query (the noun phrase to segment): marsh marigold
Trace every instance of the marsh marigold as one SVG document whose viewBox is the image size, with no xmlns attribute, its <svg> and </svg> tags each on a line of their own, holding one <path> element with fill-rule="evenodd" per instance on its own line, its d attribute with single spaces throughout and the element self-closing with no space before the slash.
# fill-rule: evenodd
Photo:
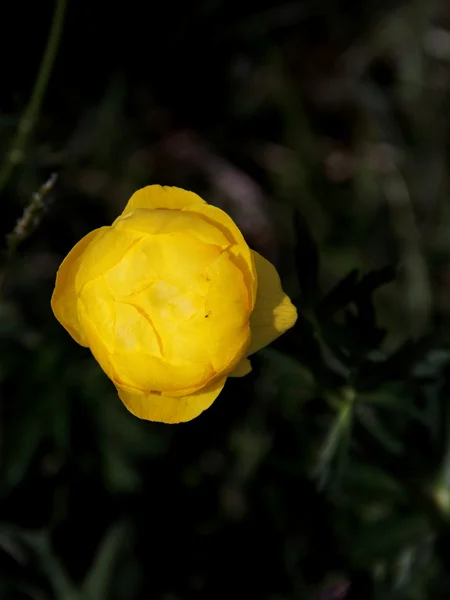
<svg viewBox="0 0 450 600">
<path fill-rule="evenodd" d="M 139 418 L 170 423 L 189 421 L 209 407 L 220 393 L 228 376 L 242 376 L 250 372 L 251 366 L 247 357 L 271 342 L 295 324 L 297 316 L 296 309 L 282 289 L 279 277 L 273 265 L 248 246 L 236 224 L 224 211 L 208 204 L 196 194 L 178 188 L 153 185 L 139 190 L 131 197 L 122 214 L 113 224 L 93 231 L 76 244 L 59 267 L 51 303 L 56 318 L 78 343 L 89 348 L 101 367 L 116 386 L 119 396 L 129 411 Z"/>
</svg>

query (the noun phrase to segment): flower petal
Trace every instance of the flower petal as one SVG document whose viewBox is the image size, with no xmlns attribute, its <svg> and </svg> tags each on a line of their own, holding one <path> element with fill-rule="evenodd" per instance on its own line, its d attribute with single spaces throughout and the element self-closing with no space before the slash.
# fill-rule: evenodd
<svg viewBox="0 0 450 600">
<path fill-rule="evenodd" d="M 283 292 L 279 276 L 274 266 L 257 252 L 253 251 L 258 278 L 258 289 L 255 307 L 250 319 L 251 333 L 252 338 L 248 354 L 253 354 L 276 339 L 295 324 L 297 317 L 297 310 L 287 295 Z"/>
<path fill-rule="evenodd" d="M 160 335 L 150 315 L 138 305 L 121 302 L 115 302 L 102 278 L 87 283 L 79 297 L 78 310 L 86 339 L 93 354 L 105 372 L 115 383 L 140 390 L 164 390 L 173 396 L 180 396 L 202 388 L 216 373 L 208 361 L 206 351 L 204 360 L 196 362 L 181 360 L 176 356 L 165 356 L 166 345 L 173 340 Z"/>
<path fill-rule="evenodd" d="M 217 207 L 210 205 L 195 193 L 178 188 L 169 186 L 152 185 L 142 188 L 134 193 L 127 204 L 122 214 L 113 226 L 117 224 L 125 217 L 136 209 L 159 209 L 184 210 L 201 215 L 206 222 L 219 228 L 229 242 L 235 246 L 232 250 L 237 264 L 244 274 L 250 291 L 252 306 L 256 298 L 257 276 L 252 253 L 239 229 L 232 219 L 223 211 Z"/>
<path fill-rule="evenodd" d="M 224 252 L 208 269 L 211 281 L 205 304 L 206 316 L 209 318 L 202 318 L 195 329 L 190 329 L 192 337 L 197 335 L 202 344 L 209 348 L 212 364 L 216 372 L 231 371 L 246 354 L 250 341 L 249 317 L 251 313 L 251 308 L 248 304 L 248 291 L 242 273 L 229 258 L 228 252 Z"/>
<path fill-rule="evenodd" d="M 184 210 L 148 209 L 136 208 L 135 210 L 119 217 L 113 224 L 114 229 L 119 230 L 123 229 L 151 235 L 158 234 L 184 234 L 194 238 L 208 245 L 212 244 L 224 249 L 230 247 L 230 241 L 218 227 L 212 222 L 207 221 L 200 215 L 188 209 Z"/>
<path fill-rule="evenodd" d="M 207 203 L 201 197 L 194 193 L 177 187 L 156 185 L 149 185 L 137 191 L 132 195 L 125 208 L 122 215 L 124 215 L 138 208 L 153 209 L 172 209 L 179 210 L 187 208 L 193 205 L 202 205 Z"/>
<path fill-rule="evenodd" d="M 229 376 L 232 377 L 242 377 L 248 374 L 252 371 L 252 368 L 251 363 L 249 359 L 243 359 L 235 368 L 230 374 Z"/>
<path fill-rule="evenodd" d="M 195 393 L 181 397 L 172 397 L 163 395 L 151 394 L 146 395 L 135 393 L 131 390 L 118 387 L 118 393 L 120 398 L 128 410 L 135 416 L 141 419 L 158 422 L 171 423 L 178 423 L 190 421 L 201 414 L 205 410 L 209 408 L 222 390 L 225 384 L 226 378 L 224 378 L 211 385 Z"/>
<path fill-rule="evenodd" d="M 63 261 L 58 270 L 56 278 L 55 288 L 51 300 L 51 306 L 56 318 L 61 324 L 70 334 L 76 342 L 85 347 L 88 345 L 87 341 L 78 317 L 78 299 L 75 287 L 75 283 L 76 275 L 80 266 L 84 253 L 94 240 L 98 238 L 108 227 L 103 227 L 89 233 L 78 242 L 72 249 Z"/>
<path fill-rule="evenodd" d="M 202 205 L 196 205 L 189 208 L 189 211 L 201 215 L 206 220 L 213 223 L 216 227 L 220 228 L 231 244 L 229 251 L 233 256 L 235 262 L 243 274 L 250 293 L 250 302 L 253 307 L 256 298 L 257 282 L 257 271 L 255 267 L 254 258 L 252 251 L 246 242 L 241 232 L 230 216 L 217 207 L 205 203 Z"/>
<path fill-rule="evenodd" d="M 140 233 L 130 230 L 116 230 L 112 227 L 103 227 L 102 232 L 86 250 L 75 277 L 75 288 L 78 294 L 86 284 L 103 276 L 111 269 L 119 265 L 130 250 L 135 246 L 137 246 L 143 237 Z"/>
</svg>

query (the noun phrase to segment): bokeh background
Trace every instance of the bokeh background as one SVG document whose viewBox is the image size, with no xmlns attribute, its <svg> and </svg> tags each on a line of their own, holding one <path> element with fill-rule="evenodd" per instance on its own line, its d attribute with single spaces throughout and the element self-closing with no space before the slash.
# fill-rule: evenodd
<svg viewBox="0 0 450 600">
<path fill-rule="evenodd" d="M 58 1 L 2 6 L 2 69 L 0 103 L 0 186 L 2 250 L 0 302 L 0 594 L 1 600 L 231 600 L 413 600 L 450 598 L 450 344 L 450 214 L 449 191 L 450 89 L 450 10 L 446 0 L 370 1 L 357 5 L 343 0 L 210 0 L 110 3 L 79 0 Z M 253 247 L 277 265 L 285 288 L 300 309 L 297 327 L 253 359 L 253 373 L 230 382 L 211 408 L 191 423 L 175 426 L 141 422 L 126 411 L 88 350 L 78 347 L 51 315 L 50 300 L 57 268 L 67 252 L 86 232 L 113 221 L 135 189 L 154 182 L 191 189 L 232 214 Z M 48 59 L 40 81 L 41 63 L 55 13 L 61 24 L 53 37 L 55 61 Z M 49 191 L 41 188 L 54 172 L 59 177 Z"/>
</svg>

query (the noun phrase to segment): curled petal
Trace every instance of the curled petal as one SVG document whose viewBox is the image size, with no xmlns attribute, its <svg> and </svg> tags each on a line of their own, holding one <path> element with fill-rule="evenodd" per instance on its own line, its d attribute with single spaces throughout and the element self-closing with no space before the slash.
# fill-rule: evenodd
<svg viewBox="0 0 450 600">
<path fill-rule="evenodd" d="M 187 211 L 201 216 L 205 223 L 219 230 L 223 237 L 219 240 L 215 239 L 210 241 L 223 247 L 225 239 L 231 246 L 230 251 L 233 255 L 237 265 L 243 273 L 249 290 L 251 305 L 253 306 L 256 298 L 257 278 L 253 255 L 239 229 L 230 216 L 220 209 L 207 203 L 195 193 L 175 187 L 167 186 L 152 185 L 141 189 L 134 193 L 127 204 L 121 216 L 114 225 L 122 225 L 128 227 L 135 227 L 132 223 L 126 224 L 127 216 L 137 209 L 163 209 Z M 203 229 L 197 225 L 196 230 L 201 239 L 204 234 Z"/>
<path fill-rule="evenodd" d="M 92 243 L 101 236 L 104 231 L 108 229 L 106 226 L 89 233 L 78 242 L 69 253 L 61 264 L 57 273 L 55 287 L 51 300 L 51 306 L 56 318 L 61 324 L 70 334 L 76 342 L 85 347 L 88 345 L 84 332 L 79 320 L 78 311 L 78 298 L 75 287 L 76 277 L 85 252 Z"/>
<path fill-rule="evenodd" d="M 250 373 L 252 369 L 251 363 L 250 360 L 245 358 L 241 360 L 235 368 L 230 374 L 229 376 L 232 377 L 242 377 Z"/>
<path fill-rule="evenodd" d="M 253 308 L 256 297 L 257 281 L 257 271 L 255 267 L 254 257 L 240 230 L 231 218 L 223 211 L 217 207 L 205 203 L 202 205 L 196 205 L 189 208 L 190 211 L 200 215 L 208 222 L 212 223 L 224 233 L 231 245 L 229 251 L 232 256 L 236 264 L 243 274 L 250 296 L 250 303 Z"/>
<path fill-rule="evenodd" d="M 103 227 L 101 233 L 86 250 L 80 263 L 75 279 L 75 288 L 78 294 L 86 284 L 103 276 L 111 269 L 120 264 L 125 256 L 136 246 L 138 245 L 143 236 L 137 232 L 126 230 L 117 231 L 111 227 Z"/>
<path fill-rule="evenodd" d="M 119 396 L 126 407 L 134 416 L 144 420 L 174 424 L 189 421 L 200 415 L 203 411 L 209 408 L 222 390 L 225 383 L 226 377 L 195 393 L 186 396 L 178 397 L 173 397 L 151 393 L 146 395 L 134 391 L 120 386 L 117 387 Z"/>
<path fill-rule="evenodd" d="M 207 203 L 201 197 L 194 193 L 177 187 L 156 185 L 149 185 L 137 191 L 132 195 L 121 215 L 125 215 L 136 209 L 163 209 L 180 210 L 188 208 L 194 205 L 202 205 Z"/>
<path fill-rule="evenodd" d="M 241 271 L 230 261 L 227 253 L 223 253 L 209 268 L 211 282 L 205 304 L 207 318 L 203 318 L 197 329 L 192 332 L 204 346 L 209 347 L 212 363 L 216 372 L 231 371 L 234 367 L 246 354 L 250 340 L 249 316 L 251 311 L 248 305 L 248 291 Z"/>
<path fill-rule="evenodd" d="M 189 236 L 206 244 L 213 244 L 222 249 L 226 248 L 230 245 L 230 241 L 214 223 L 207 222 L 199 215 L 188 209 L 186 210 L 148 209 L 137 208 L 133 212 L 129 212 L 121 216 L 114 222 L 113 227 L 118 230 L 124 229 L 134 231 L 142 234 L 155 235 L 159 235 L 164 234 L 168 235 L 181 234 Z"/>
<path fill-rule="evenodd" d="M 297 319 L 297 310 L 283 290 L 279 276 L 274 266 L 257 252 L 253 252 L 258 276 L 258 289 L 255 307 L 250 319 L 251 333 L 252 338 L 248 354 L 249 356 L 272 342 L 293 326 Z"/>
</svg>

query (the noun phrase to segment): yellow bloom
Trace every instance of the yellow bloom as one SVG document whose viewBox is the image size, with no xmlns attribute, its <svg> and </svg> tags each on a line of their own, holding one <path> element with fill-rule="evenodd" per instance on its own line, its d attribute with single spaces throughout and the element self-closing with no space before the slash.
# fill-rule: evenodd
<svg viewBox="0 0 450 600">
<path fill-rule="evenodd" d="M 188 422 L 210 406 L 222 389 L 228 376 L 243 376 L 252 370 L 247 357 L 274 340 L 295 323 L 297 316 L 296 309 L 282 290 L 279 277 L 271 263 L 249 248 L 238 228 L 229 216 L 217 207 L 211 206 L 195 194 L 178 188 L 153 185 L 139 190 L 132 196 L 120 217 L 109 227 L 103 227 L 88 234 L 72 249 L 59 268 L 51 304 L 56 318 L 78 343 L 89 348 L 104 371 L 114 383 L 125 406 L 138 418 L 169 423 Z"/>
</svg>

